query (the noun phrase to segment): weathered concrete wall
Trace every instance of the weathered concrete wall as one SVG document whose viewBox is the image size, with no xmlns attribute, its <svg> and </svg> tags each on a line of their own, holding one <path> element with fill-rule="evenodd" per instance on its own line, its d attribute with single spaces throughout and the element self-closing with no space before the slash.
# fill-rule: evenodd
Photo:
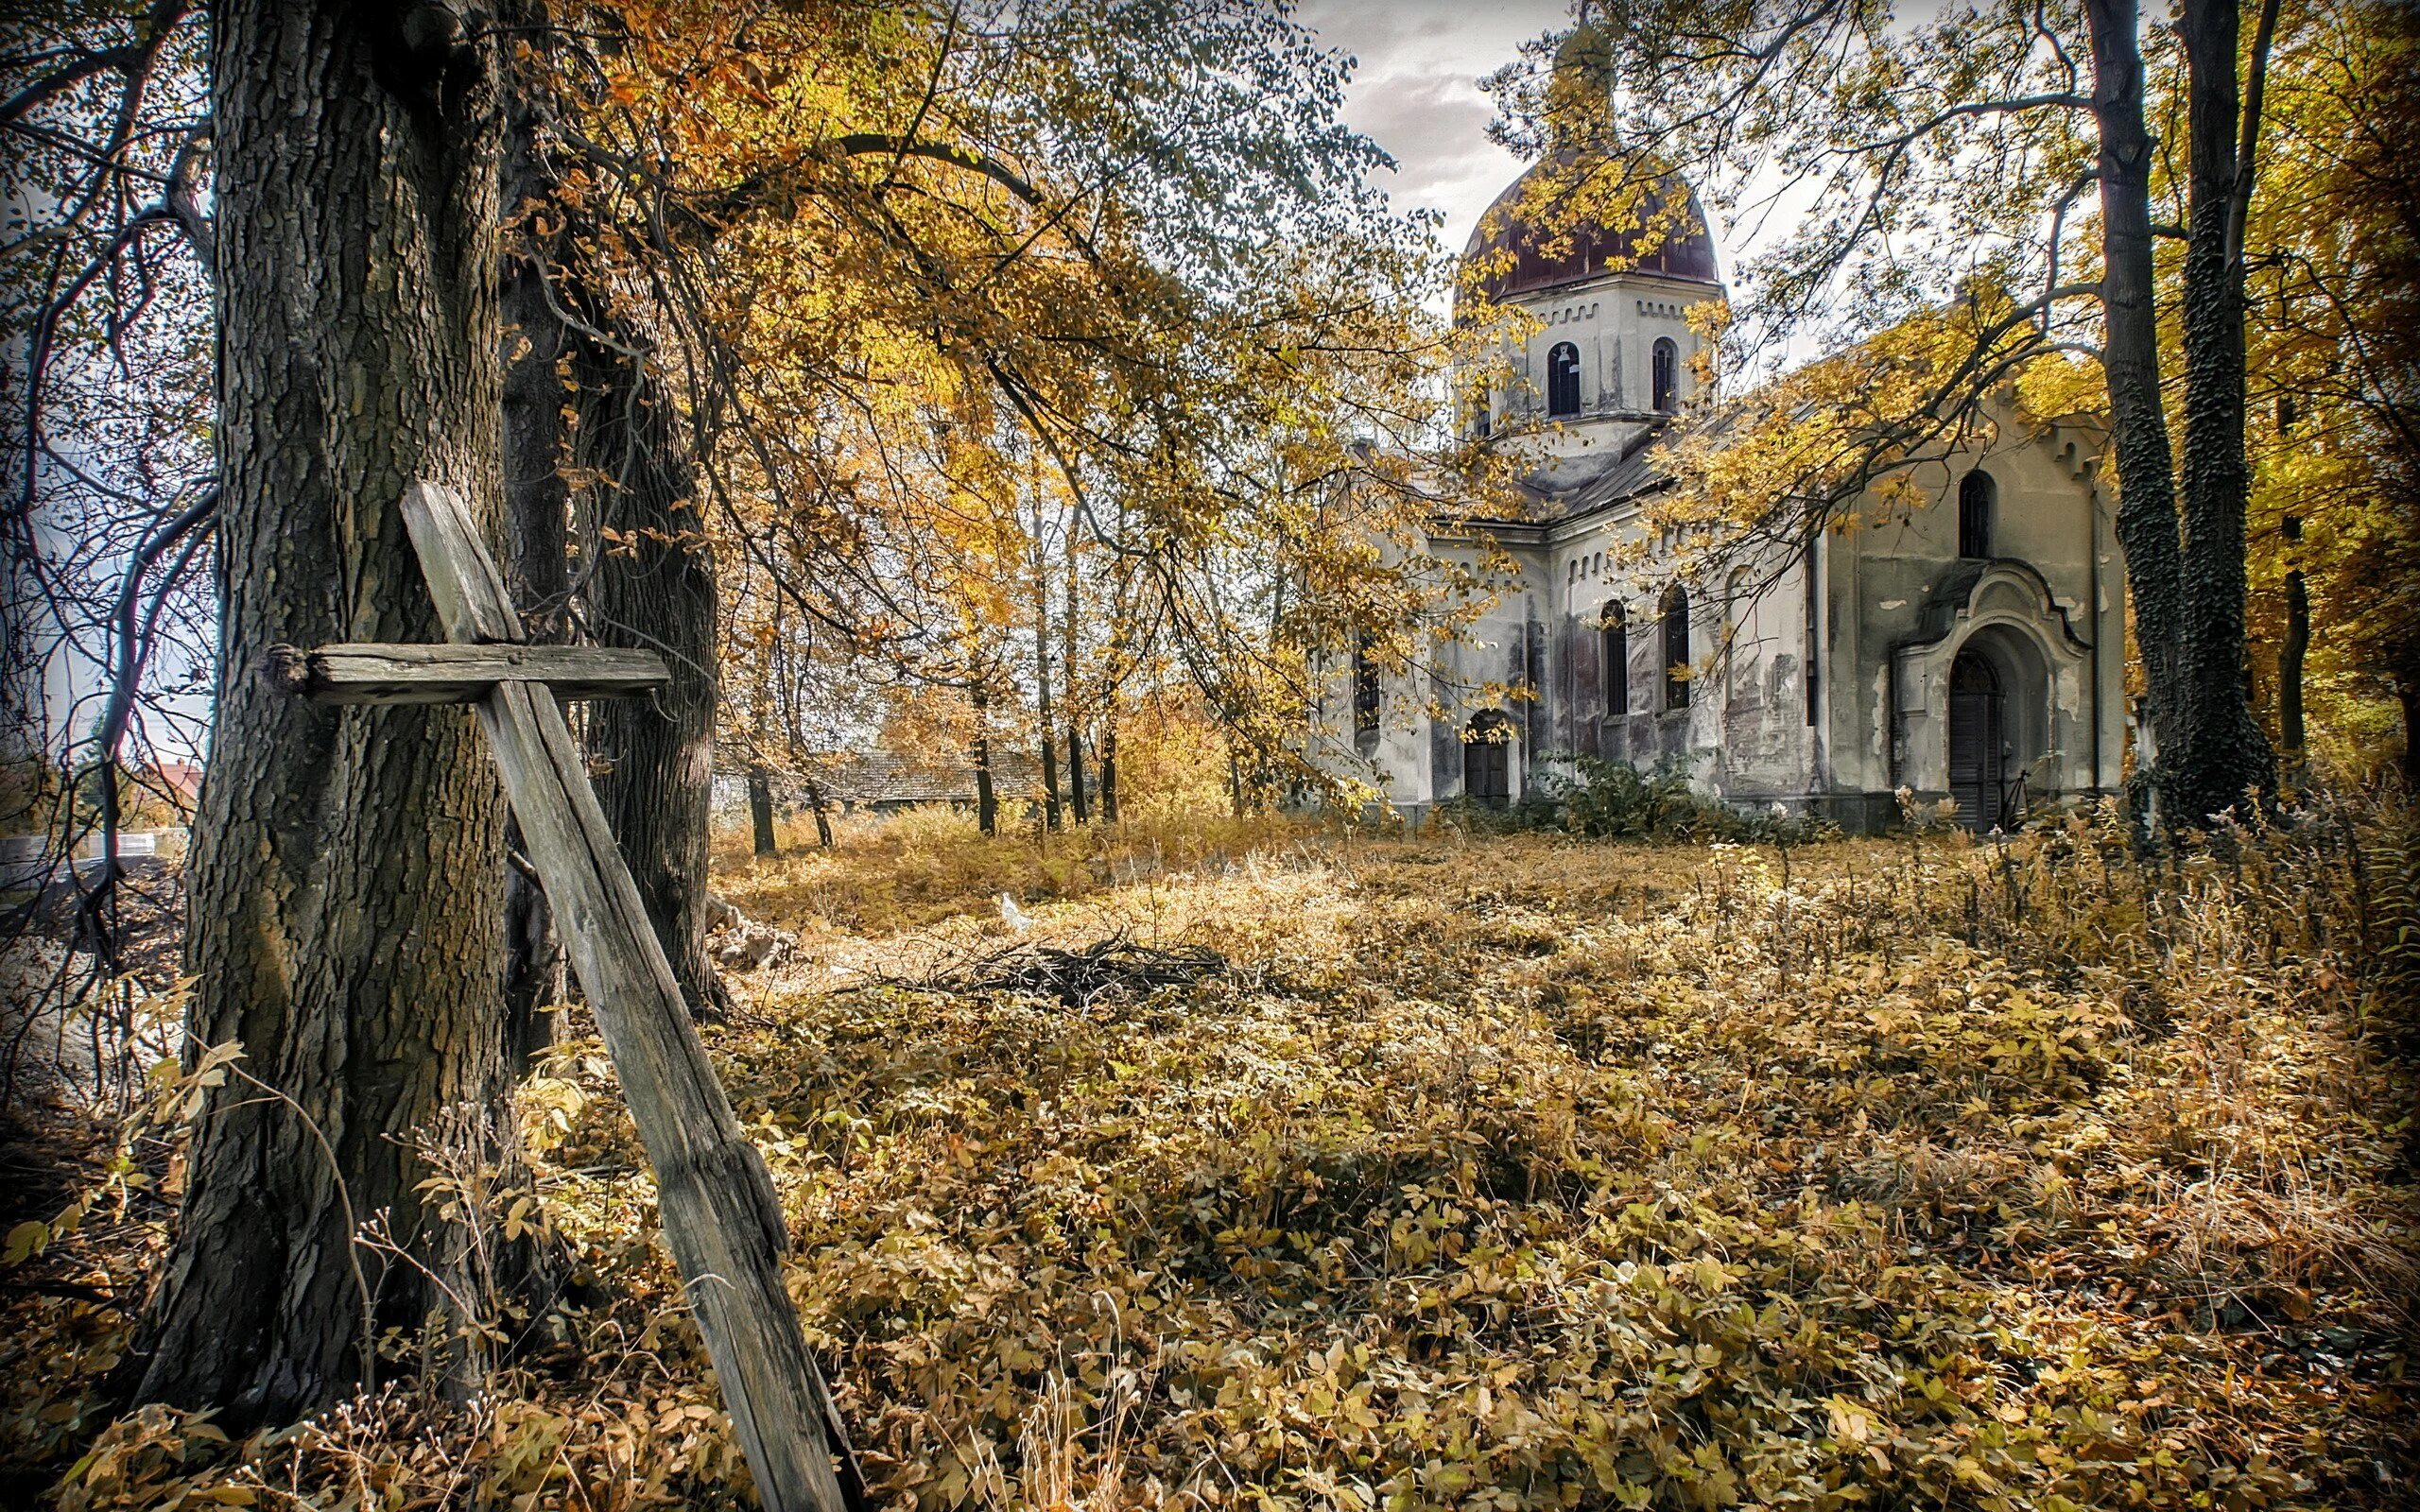
<svg viewBox="0 0 2420 1512">
<path fill-rule="evenodd" d="M 2038 764 L 2034 797 L 2078 794 L 2116 787 L 2123 745 L 2123 569 L 2110 523 L 2111 502 L 2100 497 L 2089 458 L 2098 454 L 2098 438 L 2061 429 L 2034 438 L 2005 417 L 1996 444 L 1965 452 L 1919 477 L 1931 502 L 1916 508 L 1869 498 L 1829 545 L 1832 689 L 1828 698 L 1832 789 L 1884 794 L 1904 783 L 1929 800 L 1947 791 L 1947 670 L 1964 645 L 1986 649 L 2017 684 L 2010 698 L 2015 762 Z M 1957 485 L 1976 466 L 1989 473 L 1996 492 L 1992 558 L 2028 568 L 2038 587 L 2026 586 L 2027 571 L 1982 572 L 1958 557 Z"/>
<path fill-rule="evenodd" d="M 1442 643 L 1411 679 L 1390 679 L 1374 764 L 1396 805 L 1415 809 L 1462 793 L 1464 727 L 1483 709 L 1504 713 L 1516 732 L 1511 765 L 1515 797 L 1570 770 L 1577 754 L 1684 772 L 1709 797 L 1826 813 L 1858 829 L 1890 822 L 1902 782 L 1930 799 L 1946 791 L 1948 674 L 1962 649 L 1986 653 L 2010 684 L 2008 732 L 2013 763 L 2032 767 L 2035 799 L 2115 788 L 2124 746 L 2122 564 L 2094 472 L 2099 434 L 2078 426 L 2031 435 L 2004 416 L 2000 438 L 1919 475 L 1927 501 L 1913 506 L 1870 497 L 1819 544 L 1815 558 L 1753 563 L 1734 581 L 1691 585 L 1691 678 L 1686 707 L 1669 706 L 1659 601 L 1668 579 L 1618 565 L 1620 547 L 1639 529 L 1628 506 L 1577 522 L 1506 530 L 1514 574 L 1465 639 Z M 1997 490 L 1991 561 L 1962 561 L 1958 555 L 1957 480 L 1979 464 Z M 1607 709 L 1599 625 L 1609 600 L 1625 606 L 1627 698 L 1621 711 Z M 1441 540 L 1435 549 L 1477 568 L 1482 551 Z M 1350 683 L 1327 700 L 1350 723 Z"/>
<path fill-rule="evenodd" d="M 1696 398 L 1699 382 L 1693 366 L 1704 343 L 1686 319 L 1689 309 L 1718 292 L 1704 284 L 1649 273 L 1627 272 L 1543 291 L 1511 301 L 1537 323 L 1518 340 L 1509 334 L 1501 348 L 1512 382 L 1493 395 L 1489 433 L 1542 455 L 1619 447 L 1652 422 L 1651 353 L 1655 340 L 1668 337 L 1675 343 L 1677 403 L 1685 407 Z M 1574 344 L 1580 358 L 1580 414 L 1559 419 L 1547 417 L 1548 355 L 1556 344 Z"/>
</svg>

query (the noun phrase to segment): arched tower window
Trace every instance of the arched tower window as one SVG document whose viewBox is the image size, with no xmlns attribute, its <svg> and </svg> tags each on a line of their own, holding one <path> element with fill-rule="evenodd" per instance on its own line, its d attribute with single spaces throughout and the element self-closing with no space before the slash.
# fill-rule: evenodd
<svg viewBox="0 0 2420 1512">
<path fill-rule="evenodd" d="M 1653 343 L 1651 356 L 1652 409 L 1662 413 L 1671 413 L 1677 410 L 1679 356 L 1676 343 L 1668 337 L 1660 337 Z"/>
<path fill-rule="evenodd" d="M 1576 344 L 1562 341 L 1552 347 L 1548 354 L 1548 415 L 1555 418 L 1577 416 L 1580 412 L 1580 359 Z"/>
<path fill-rule="evenodd" d="M 1689 675 L 1691 657 L 1688 596 L 1684 587 L 1676 581 L 1666 590 L 1661 604 L 1664 654 L 1664 699 L 1667 710 L 1685 709 L 1690 701 Z"/>
<path fill-rule="evenodd" d="M 1618 601 L 1608 600 L 1601 610 L 1599 624 L 1601 677 L 1605 713 L 1614 717 L 1628 713 L 1630 702 L 1626 615 Z"/>
<path fill-rule="evenodd" d="M 1959 495 L 1959 556 L 1962 558 L 1987 558 L 1993 556 L 1993 532 L 1996 510 L 1996 486 L 1989 474 L 1979 469 L 1968 472 L 1961 481 Z"/>
</svg>

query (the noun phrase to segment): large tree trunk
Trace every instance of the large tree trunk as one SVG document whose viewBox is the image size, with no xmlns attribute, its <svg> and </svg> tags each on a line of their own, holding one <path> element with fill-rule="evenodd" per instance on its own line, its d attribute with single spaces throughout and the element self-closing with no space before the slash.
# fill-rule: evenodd
<svg viewBox="0 0 2420 1512">
<path fill-rule="evenodd" d="M 220 539 L 224 577 L 216 717 L 190 881 L 191 1043 L 244 1051 L 199 1113 L 177 1232 L 132 1364 L 140 1399 L 216 1409 L 231 1431 L 306 1415 L 365 1383 L 374 1368 L 369 1339 L 389 1325 L 415 1333 L 451 1288 L 475 1298 L 511 1276 L 481 1275 L 461 1228 L 424 1203 L 415 1133 L 467 1109 L 473 1159 L 511 1166 L 511 1089 L 501 1029 L 502 793 L 467 709 L 322 707 L 279 692 L 257 673 L 270 644 L 442 639 L 398 506 L 415 477 L 451 483 L 492 523 L 497 517 L 500 395 L 496 291 L 495 63 L 491 43 L 383 6 L 225 0 L 214 24 Z M 355 1242 L 374 1217 L 409 1263 Z"/>
<path fill-rule="evenodd" d="M 717 578 L 672 398 L 658 370 L 639 357 L 585 343 L 574 455 L 600 475 L 596 508 L 600 530 L 614 533 L 596 572 L 591 592 L 598 644 L 657 650 L 669 663 L 672 683 L 649 698 L 602 701 L 590 710 L 587 745 L 598 760 L 597 794 L 693 1012 L 710 1016 L 726 1012 L 729 1004 L 707 955 L 705 912 L 714 730 L 719 674 Z M 622 321 L 613 328 L 617 345 L 643 353 L 644 335 Z"/>
<path fill-rule="evenodd" d="M 2094 64 L 2093 108 L 2099 131 L 2099 170 L 2103 226 L 2103 366 L 2110 397 L 2114 447 L 2121 494 L 2116 527 L 2124 554 L 2137 644 L 2145 673 L 2147 713 L 2160 767 L 2170 768 L 2185 747 L 2176 714 L 2182 611 L 2174 472 L 2161 384 L 2150 199 L 2152 144 L 2145 123 L 2144 78 L 2135 0 L 2085 0 Z"/>
<path fill-rule="evenodd" d="M 2237 0 L 2187 0 L 2180 16 L 2188 74 L 2189 204 L 2183 295 L 2185 423 L 2184 427 L 2180 658 L 2177 718 L 2187 748 L 2169 766 L 2168 789 L 2182 823 L 2244 805 L 2248 790 L 2274 792 L 2274 755 L 2245 697 L 2246 555 L 2244 524 L 2251 476 L 2245 451 L 2245 357 L 2243 275 L 2238 218 L 2238 197 L 2248 198 L 2252 164 L 2239 159 L 2239 144 L 2249 144 L 2238 82 L 2239 32 Z"/>
<path fill-rule="evenodd" d="M 1119 823 L 1117 776 L 1117 747 L 1115 712 L 1114 705 L 1105 717 L 1098 762 L 1098 786 L 1103 823 L 1114 826 Z"/>
<path fill-rule="evenodd" d="M 548 298 L 544 262 L 561 262 L 563 236 L 540 237 L 531 211 L 551 203 L 556 186 L 539 156 L 536 104 L 521 82 L 509 77 L 502 195 L 508 219 L 523 222 L 504 262 L 501 304 L 504 326 L 503 469 L 508 578 L 531 641 L 560 643 L 569 641 L 568 518 L 566 387 L 558 365 L 574 339 Z M 559 1026 L 552 1006 L 563 1001 L 567 988 L 566 961 L 544 893 L 524 860 L 517 825 L 507 832 L 512 865 L 505 878 L 505 1002 L 508 1045 L 516 1065 L 524 1070 L 557 1040 Z"/>
</svg>

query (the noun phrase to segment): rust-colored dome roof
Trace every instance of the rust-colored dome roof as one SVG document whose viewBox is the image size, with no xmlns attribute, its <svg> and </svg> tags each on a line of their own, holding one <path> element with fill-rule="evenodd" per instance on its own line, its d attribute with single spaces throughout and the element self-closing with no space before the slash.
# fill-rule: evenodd
<svg viewBox="0 0 2420 1512">
<path fill-rule="evenodd" d="M 1571 174 L 1581 156 L 1568 147 L 1540 160 L 1495 199 L 1475 229 L 1463 258 L 1465 267 L 1483 257 L 1495 265 L 1506 249 L 1513 254 L 1509 265 L 1489 269 L 1478 284 L 1494 301 L 1574 284 L 1619 269 L 1719 285 L 1714 249 L 1704 215 L 1693 193 L 1676 178 L 1644 190 L 1625 226 L 1580 225 L 1557 230 L 1542 227 L 1517 208 L 1541 178 Z M 1668 223 L 1669 189 L 1678 189 L 1685 199 L 1684 213 Z M 1642 240 L 1656 239 L 1654 249 L 1641 252 Z"/>
</svg>

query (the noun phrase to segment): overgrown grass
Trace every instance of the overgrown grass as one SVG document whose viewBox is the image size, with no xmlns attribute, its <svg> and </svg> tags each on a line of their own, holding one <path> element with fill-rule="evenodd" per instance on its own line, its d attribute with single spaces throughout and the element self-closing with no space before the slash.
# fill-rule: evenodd
<svg viewBox="0 0 2420 1512">
<path fill-rule="evenodd" d="M 1083 898 L 1158 876 L 1220 868 L 1244 855 L 1317 843 L 1335 829 L 1313 819 L 1273 815 L 1099 826 L 1075 826 L 1051 833 L 1031 823 L 1005 824 L 997 838 L 983 837 L 972 814 L 937 805 L 912 808 L 890 816 L 857 816 L 835 821 L 835 848 L 818 848 L 811 819 L 785 822 L 780 855 L 763 859 L 751 854 L 745 830 L 717 834 L 714 886 L 746 915 L 812 938 L 929 924 L 962 913 L 991 913 L 1004 891 L 1023 904 Z"/>
<path fill-rule="evenodd" d="M 744 1018 L 709 1034 L 736 1100 L 766 1145 L 798 1240 L 792 1285 L 883 1501 L 910 1507 L 2307 1507 L 2407 1505 L 2413 1454 L 2405 1374 L 2414 1285 L 2409 1075 L 2396 1022 L 2420 949 L 2413 860 L 2390 815 L 2344 813 L 2144 862 L 2115 824 L 2086 818 L 2001 846 L 1930 835 L 1801 847 L 1611 846 L 1533 835 L 1380 843 L 1228 830 L 1041 849 L 913 830 L 724 875 L 744 909 L 807 928 L 804 950 L 748 986 Z M 252 1493 L 264 1505 L 740 1505 L 745 1483 L 652 1225 L 649 1184 L 601 1052 L 580 1044 L 531 1087 L 525 1117 L 551 1225 L 576 1259 L 581 1289 L 468 1407 L 398 1389 L 299 1430 L 228 1448 L 161 1412 L 110 1429 L 60 1500 L 66 1506 L 170 1506 L 180 1495 Z M 1211 981 L 1068 1006 L 915 982 L 1008 938 L 990 900 L 1018 892 L 1040 938 L 1073 944 L 1110 934 L 1215 946 L 1233 968 Z M 11 1301 L 12 1452 L 67 1457 L 100 1426 L 85 1393 L 124 1333 L 116 1311 L 54 1293 Z M 156 1224 L 97 1221 L 17 1273 L 130 1297 L 157 1252 Z"/>
</svg>

